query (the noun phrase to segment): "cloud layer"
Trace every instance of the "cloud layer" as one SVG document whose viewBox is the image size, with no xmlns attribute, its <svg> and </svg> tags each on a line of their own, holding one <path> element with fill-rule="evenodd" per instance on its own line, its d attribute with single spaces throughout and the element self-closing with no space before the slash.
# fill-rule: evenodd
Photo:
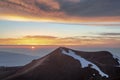
<svg viewBox="0 0 120 80">
<path fill-rule="evenodd" d="M 72 45 L 87 46 L 92 46 L 90 47 L 94 46 L 93 47 L 97 46 L 108 47 L 120 47 L 120 37 L 116 36 L 112 37 L 114 36 L 103 36 L 103 33 L 101 36 L 101 34 L 98 36 L 83 36 L 69 37 L 65 37 L 63 38 L 51 36 L 47 36 L 41 35 L 43 36 L 38 35 L 34 36 L 27 36 L 19 38 L 4 38 L 2 39 L 1 37 L 0 41 L 0 45 L 62 45 L 60 46 L 65 45 Z M 111 35 L 111 33 L 107 33 L 104 35 L 109 34 Z"/>
<path fill-rule="evenodd" d="M 0 0 L 0 19 L 6 19 L 8 18 L 6 17 L 11 17 L 12 19 L 13 20 L 19 19 L 22 20 L 33 20 L 40 21 L 38 20 L 48 21 L 69 22 L 102 22 L 106 21 L 111 22 L 119 22 L 120 20 L 120 4 L 119 6 L 120 0 Z M 21 17 L 23 19 L 20 19 Z M 12 20 L 10 19 L 8 19 L 8 20 Z"/>
</svg>

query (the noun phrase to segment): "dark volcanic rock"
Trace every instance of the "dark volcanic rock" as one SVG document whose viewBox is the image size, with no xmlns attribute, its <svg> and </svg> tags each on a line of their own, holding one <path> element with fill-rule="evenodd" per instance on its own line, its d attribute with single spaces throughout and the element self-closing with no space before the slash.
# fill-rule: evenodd
<svg viewBox="0 0 120 80">
<path fill-rule="evenodd" d="M 17 72 L 17 70 L 21 69 L 21 66 L 17 67 L 19 66 L 15 67 L 5 67 L 1 66 L 0 69 L 0 80 L 1 80 L 11 75 L 12 75 Z"/>
<path fill-rule="evenodd" d="M 40 58 L 41 59 L 34 60 L 30 63 L 25 66 L 17 72 L 15 73 L 17 74 L 12 75 L 5 79 L 3 80 L 107 80 L 111 78 L 113 80 L 118 80 L 120 75 L 120 67 L 115 67 L 119 64 L 118 63 L 109 52 L 105 51 L 95 52 L 87 52 L 77 51 L 66 48 L 59 48 L 44 57 Z M 66 55 L 62 53 L 62 50 L 66 51 L 66 53 L 69 53 L 69 50 L 73 51 L 76 55 L 80 56 L 88 61 L 92 62 L 93 63 L 99 67 L 99 69 L 108 75 L 109 75 L 109 78 L 104 77 L 100 75 L 99 71 L 94 68 L 92 68 L 92 64 L 87 65 L 89 66 L 83 67 L 79 60 L 73 58 L 73 57 Z"/>
</svg>

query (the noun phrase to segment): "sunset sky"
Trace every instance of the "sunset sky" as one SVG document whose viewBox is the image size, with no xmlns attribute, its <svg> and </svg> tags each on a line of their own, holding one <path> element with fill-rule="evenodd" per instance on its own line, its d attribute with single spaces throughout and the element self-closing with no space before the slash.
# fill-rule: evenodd
<svg viewBox="0 0 120 80">
<path fill-rule="evenodd" d="M 90 46 L 97 46 L 116 47 L 120 47 L 120 4 L 119 6 L 120 0 L 0 0 L 0 45 L 69 45 Z"/>
</svg>

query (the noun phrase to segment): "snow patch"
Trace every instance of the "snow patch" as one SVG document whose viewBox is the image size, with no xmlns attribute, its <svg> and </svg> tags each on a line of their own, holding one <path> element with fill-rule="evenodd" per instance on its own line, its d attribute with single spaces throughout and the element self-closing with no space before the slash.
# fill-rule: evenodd
<svg viewBox="0 0 120 80">
<path fill-rule="evenodd" d="M 112 54 L 114 59 L 118 59 L 119 66 L 120 68 L 120 57 L 117 56 Z"/>
<path fill-rule="evenodd" d="M 108 49 L 113 57 L 113 58 L 118 60 L 117 63 L 118 61 L 119 65 L 114 66 L 116 67 L 120 67 L 120 55 L 119 52 L 120 54 L 120 49 Z"/>
<path fill-rule="evenodd" d="M 88 67 L 89 64 L 93 65 L 92 66 L 92 68 L 96 69 L 99 73 L 101 76 L 109 77 L 109 76 L 100 70 L 98 66 L 91 62 L 85 59 L 80 56 L 75 54 L 76 53 L 71 50 L 67 50 L 69 51 L 67 53 L 66 51 L 62 49 L 62 53 L 64 54 L 72 57 L 80 62 L 82 66 L 82 68 L 87 67 Z"/>
</svg>

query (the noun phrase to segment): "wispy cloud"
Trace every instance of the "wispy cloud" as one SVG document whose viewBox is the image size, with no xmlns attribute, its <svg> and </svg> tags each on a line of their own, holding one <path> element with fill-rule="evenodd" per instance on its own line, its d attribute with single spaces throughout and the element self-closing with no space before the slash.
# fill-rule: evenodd
<svg viewBox="0 0 120 80">
<path fill-rule="evenodd" d="M 21 20 L 39 21 L 41 20 L 45 21 L 58 22 L 106 22 L 104 21 L 113 22 L 119 22 L 120 20 L 120 8 L 119 10 L 120 4 L 119 6 L 120 1 L 118 0 L 113 1 L 109 0 L 46 0 L 48 1 L 42 0 L 0 0 L 0 19 L 5 19 L 6 21 L 7 17 L 10 17 L 14 20 L 18 19 L 18 21 L 21 16 L 21 18 L 25 18 Z M 11 19 L 7 19 L 9 20 L 11 20 Z M 19 15 L 19 18 L 18 17 Z"/>
<path fill-rule="evenodd" d="M 26 36 L 22 38 L 34 39 L 56 39 L 58 37 L 50 36 L 41 36 L 38 35 L 34 36 Z"/>
<path fill-rule="evenodd" d="M 119 36 L 120 38 L 120 33 L 101 33 L 101 35 L 113 36 Z"/>
</svg>

